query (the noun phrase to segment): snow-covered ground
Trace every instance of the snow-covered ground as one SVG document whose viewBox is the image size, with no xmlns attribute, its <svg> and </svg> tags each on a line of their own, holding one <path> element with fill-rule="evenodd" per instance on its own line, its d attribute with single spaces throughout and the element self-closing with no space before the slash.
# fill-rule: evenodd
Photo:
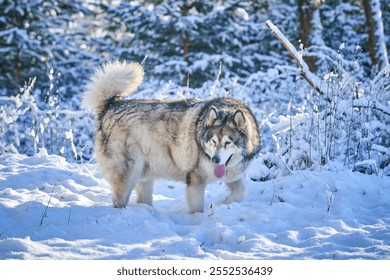
<svg viewBox="0 0 390 280">
<path fill-rule="evenodd" d="M 247 179 L 247 195 L 243 203 L 227 205 L 220 203 L 229 194 L 223 184 L 216 183 L 207 187 L 205 213 L 187 214 L 184 186 L 180 183 L 161 181 L 156 185 L 154 195 L 154 208 L 144 205 L 137 205 L 133 196 L 127 209 L 114 209 L 111 205 L 110 187 L 94 164 L 73 164 L 60 157 L 49 155 L 43 150 L 35 156 L 13 155 L 0 159 L 0 259 L 187 259 L 191 258 L 214 259 L 390 259 L 390 178 L 374 175 L 366 175 L 349 171 L 319 172 L 299 172 L 267 182 L 257 182 Z M 248 173 L 255 173 L 257 168 L 255 161 Z"/>
</svg>

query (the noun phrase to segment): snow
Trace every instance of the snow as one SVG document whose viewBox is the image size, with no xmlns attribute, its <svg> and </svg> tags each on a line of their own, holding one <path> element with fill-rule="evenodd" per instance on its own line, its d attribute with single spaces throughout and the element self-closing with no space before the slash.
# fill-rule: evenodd
<svg viewBox="0 0 390 280">
<path fill-rule="evenodd" d="M 268 119 L 264 121 L 270 129 L 276 134 L 283 132 L 285 132 L 297 126 L 306 120 L 310 117 L 307 113 L 299 113 L 294 116 L 279 116 L 275 119 L 277 121 Z"/>
<path fill-rule="evenodd" d="M 111 194 L 109 185 L 94 163 L 77 164 L 68 162 L 62 157 L 48 154 L 44 149 L 37 154 L 31 157 L 15 154 L 0 159 L 0 259 L 227 259 L 390 259 L 390 178 L 374 175 L 368 175 L 350 171 L 303 171 L 265 182 L 251 181 L 250 176 L 259 172 L 259 159 L 255 160 L 248 170 L 246 181 L 247 195 L 243 202 L 226 205 L 222 203 L 228 192 L 224 185 L 219 182 L 207 186 L 205 213 L 188 214 L 183 183 L 160 181 L 155 186 L 154 207 L 135 203 L 134 196 L 126 209 L 114 209 L 111 205 Z"/>
<path fill-rule="evenodd" d="M 57 17 L 44 14 L 39 0 L 5 4 L 2 18 L 6 27 L 0 34 L 8 44 L 0 48 L 9 61 L 22 61 L 16 79 L 14 67 L 4 64 L 4 87 L 0 91 L 0 123 L 0 261 L 0 277 L 26 272 L 26 278 L 32 278 L 30 269 L 20 269 L 20 262 L 4 261 L 19 259 L 39 260 L 152 259 L 203 259 L 212 260 L 245 259 L 244 265 L 263 259 L 373 259 L 390 261 L 390 178 L 389 155 L 390 116 L 389 65 L 379 69 L 370 63 L 363 5 L 344 1 L 324 1 L 314 12 L 312 45 L 306 49 L 293 47 L 299 42 L 300 27 L 297 6 L 286 1 L 268 1 L 266 6 L 254 1 L 210 1 L 201 10 L 194 6 L 181 15 L 180 1 L 171 6 L 166 0 L 153 4 L 136 1 L 114 1 L 113 5 L 91 5 L 82 1 L 59 13 Z M 229 192 L 220 181 L 207 187 L 205 213 L 188 214 L 184 184 L 160 180 L 155 186 L 154 207 L 135 203 L 134 195 L 126 209 L 112 208 L 110 186 L 93 161 L 94 118 L 89 113 L 79 110 L 83 86 L 94 69 L 104 61 L 116 59 L 140 60 L 146 71 L 145 82 L 133 97 L 149 99 L 232 97 L 240 99 L 252 109 L 258 121 L 262 135 L 261 154 L 249 168 L 246 179 L 247 195 L 242 203 L 222 204 Z M 378 52 L 388 60 L 385 46 L 386 36 L 382 29 L 388 25 L 388 11 L 376 0 L 371 1 L 379 44 Z M 360 265 L 347 269 L 344 260 L 342 266 L 351 278 L 360 269 L 359 279 L 375 278 L 372 270 Z M 309 56 L 318 57 L 318 72 L 312 73 L 302 58 Z M 183 56 L 182 32 L 188 33 L 190 54 Z M 23 26 L 16 26 L 11 11 L 27 16 Z M 40 280 L 52 263 L 37 270 Z M 28 36 L 30 28 L 41 34 L 39 38 Z M 299 75 L 324 94 L 319 96 Z M 10 274 L 3 273 L 11 263 L 16 263 Z M 56 1 L 47 1 L 49 10 L 57 7 Z M 59 266 L 56 274 L 71 271 Z M 286 47 L 298 64 L 288 58 Z M 45 262 L 32 262 L 34 268 Z M 303 280 L 300 268 L 295 274 Z M 188 83 L 181 87 L 184 75 Z M 286 278 L 295 273 L 287 270 Z"/>
</svg>

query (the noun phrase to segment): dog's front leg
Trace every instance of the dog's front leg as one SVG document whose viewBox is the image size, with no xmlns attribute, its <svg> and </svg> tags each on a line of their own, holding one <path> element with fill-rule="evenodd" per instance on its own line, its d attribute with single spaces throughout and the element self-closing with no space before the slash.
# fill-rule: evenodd
<svg viewBox="0 0 390 280">
<path fill-rule="evenodd" d="M 187 181 L 186 179 L 187 187 L 187 200 L 189 208 L 190 213 L 203 212 L 204 208 L 204 204 L 205 184 L 205 180 L 198 176 L 194 173 L 189 173 L 187 176 Z"/>
<path fill-rule="evenodd" d="M 239 180 L 232 182 L 226 183 L 229 188 L 231 192 L 231 194 L 225 199 L 224 203 L 229 204 L 233 202 L 240 202 L 244 199 L 245 195 L 245 186 L 241 177 Z"/>
</svg>

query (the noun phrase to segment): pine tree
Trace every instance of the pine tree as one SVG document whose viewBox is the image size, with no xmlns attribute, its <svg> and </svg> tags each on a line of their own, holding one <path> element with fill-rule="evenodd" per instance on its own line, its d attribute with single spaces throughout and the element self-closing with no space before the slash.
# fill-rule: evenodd
<svg viewBox="0 0 390 280">
<path fill-rule="evenodd" d="M 37 76 L 45 71 L 45 57 L 49 57 L 50 54 L 44 48 L 42 44 L 42 37 L 47 35 L 42 33 L 47 29 L 43 25 L 46 16 L 42 9 L 41 1 L 2 1 L 0 4 L 0 16 L 2 19 L 0 29 L 1 30 L 0 51 L 3 55 L 0 56 L 0 63 L 3 75 L 2 75 L 0 87 L 8 89 L 17 89 L 20 83 L 32 76 Z"/>
<path fill-rule="evenodd" d="M 188 81 L 191 87 L 196 87 L 207 81 L 216 79 L 221 64 L 222 66 L 222 75 L 247 75 L 256 69 L 260 60 L 254 54 L 258 52 L 260 48 L 259 34 L 267 33 L 256 20 L 255 15 L 257 11 L 253 2 L 232 0 L 218 1 L 199 1 L 186 0 L 182 1 L 146 1 L 135 3 L 122 2 L 117 6 L 111 6 L 107 8 L 111 24 L 108 30 L 119 40 L 115 42 L 117 57 L 140 61 L 147 57 L 144 68 L 156 77 L 172 80 L 185 86 Z"/>
<path fill-rule="evenodd" d="M 19 87 L 30 78 L 36 77 L 41 90 L 45 91 L 50 85 L 50 71 L 54 70 L 60 72 L 81 63 L 76 57 L 80 57 L 81 50 L 74 41 L 79 37 L 76 32 L 70 32 L 70 26 L 75 25 L 75 20 L 74 15 L 80 15 L 88 12 L 82 1 L 78 1 L 52 0 L 48 1 L 38 0 L 24 0 L 12 1 L 6 0 L 0 2 L 0 53 L 3 54 L 0 58 L 0 69 L 3 74 L 0 79 L 0 88 L 5 90 L 6 94 L 14 94 L 18 92 Z M 69 82 L 66 74 L 63 82 Z M 77 31 L 74 27 L 72 31 Z M 72 59 L 73 63 L 69 63 Z"/>
</svg>

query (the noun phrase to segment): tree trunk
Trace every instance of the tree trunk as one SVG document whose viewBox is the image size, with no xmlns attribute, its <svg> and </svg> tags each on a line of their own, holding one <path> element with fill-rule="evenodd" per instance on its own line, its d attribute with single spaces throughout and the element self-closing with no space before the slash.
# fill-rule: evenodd
<svg viewBox="0 0 390 280">
<path fill-rule="evenodd" d="M 389 65 L 389 63 L 385 41 L 383 23 L 381 15 L 382 14 L 379 0 L 363 0 L 363 4 L 365 12 L 367 30 L 368 34 L 368 47 L 372 64 L 373 65 L 378 65 L 380 70 L 384 67 Z"/>
<path fill-rule="evenodd" d="M 182 46 L 184 59 L 188 66 L 189 60 L 188 61 L 189 48 L 189 37 L 188 32 L 185 32 L 185 30 L 182 34 Z M 184 3 L 181 7 L 181 14 L 182 16 L 186 16 L 188 13 L 188 7 L 187 3 Z M 188 73 L 184 73 L 183 81 L 183 85 L 186 86 L 187 86 L 188 82 Z"/>
<path fill-rule="evenodd" d="M 310 44 L 310 36 L 313 30 L 312 22 L 313 16 L 313 10 L 311 4 L 310 5 L 311 0 L 298 0 L 298 11 L 301 30 L 301 33 L 300 37 L 303 48 L 307 48 Z M 315 72 L 316 70 L 315 61 L 314 57 L 309 56 L 305 59 L 307 64 L 308 64 L 310 71 Z"/>
</svg>

